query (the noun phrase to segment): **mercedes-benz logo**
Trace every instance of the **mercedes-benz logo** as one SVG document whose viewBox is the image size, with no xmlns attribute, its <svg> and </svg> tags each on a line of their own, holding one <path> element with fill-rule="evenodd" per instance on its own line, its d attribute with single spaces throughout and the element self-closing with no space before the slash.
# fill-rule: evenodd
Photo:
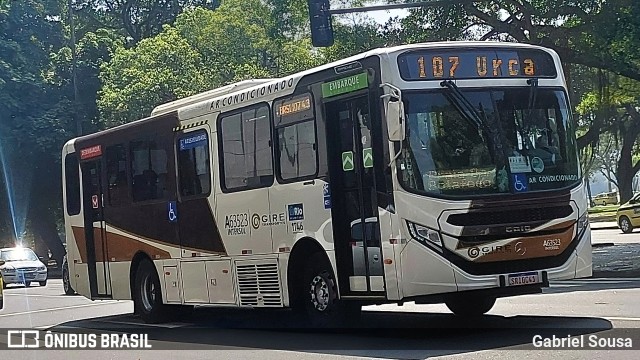
<svg viewBox="0 0 640 360">
<path fill-rule="evenodd" d="M 526 253 L 526 248 L 522 242 L 520 241 L 515 244 L 514 249 L 516 253 L 517 254 L 522 256 L 523 255 Z"/>
</svg>

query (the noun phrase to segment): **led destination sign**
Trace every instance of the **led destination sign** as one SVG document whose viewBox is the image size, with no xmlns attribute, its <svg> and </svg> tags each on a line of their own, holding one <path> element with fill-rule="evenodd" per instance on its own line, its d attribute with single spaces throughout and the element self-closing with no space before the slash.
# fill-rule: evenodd
<svg viewBox="0 0 640 360">
<path fill-rule="evenodd" d="M 290 115 L 311 109 L 311 102 L 310 95 L 304 95 L 304 96 L 288 101 L 283 101 L 276 109 L 276 116 L 285 116 Z"/>
<path fill-rule="evenodd" d="M 274 121 L 275 126 L 287 125 L 297 121 L 312 119 L 314 115 L 313 102 L 312 97 L 310 93 L 303 94 L 287 98 L 274 103 L 274 110 L 275 114 Z"/>
<path fill-rule="evenodd" d="M 449 49 L 447 50 L 424 50 L 407 53 L 399 56 L 398 63 L 401 76 L 404 80 L 476 79 L 481 78 L 529 78 L 533 77 L 552 78 L 557 77 L 556 68 L 552 57 L 544 51 L 527 49 Z"/>
</svg>

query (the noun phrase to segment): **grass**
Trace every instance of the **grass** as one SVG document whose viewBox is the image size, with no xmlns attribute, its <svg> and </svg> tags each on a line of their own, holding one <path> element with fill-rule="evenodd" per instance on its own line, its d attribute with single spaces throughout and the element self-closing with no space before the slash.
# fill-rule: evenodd
<svg viewBox="0 0 640 360">
<path fill-rule="evenodd" d="M 616 214 L 615 213 L 620 205 L 607 205 L 605 206 L 596 206 L 588 209 L 588 213 L 591 214 L 612 213 Z"/>
<path fill-rule="evenodd" d="M 620 205 L 607 205 L 605 206 L 596 206 L 588 209 L 589 219 L 592 222 L 605 222 L 616 221 L 616 212 Z"/>
</svg>

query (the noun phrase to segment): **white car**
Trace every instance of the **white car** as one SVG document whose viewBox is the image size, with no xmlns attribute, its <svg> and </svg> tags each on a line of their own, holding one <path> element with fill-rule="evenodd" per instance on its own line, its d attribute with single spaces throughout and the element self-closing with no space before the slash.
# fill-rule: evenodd
<svg viewBox="0 0 640 360">
<path fill-rule="evenodd" d="M 8 284 L 15 283 L 24 284 L 29 287 L 32 282 L 37 282 L 42 286 L 46 286 L 47 282 L 47 267 L 42 263 L 34 252 L 28 248 L 6 248 L 0 249 L 0 260 L 5 261 L 4 265 L 0 266 L 0 270 L 3 280 L 3 288 Z"/>
</svg>

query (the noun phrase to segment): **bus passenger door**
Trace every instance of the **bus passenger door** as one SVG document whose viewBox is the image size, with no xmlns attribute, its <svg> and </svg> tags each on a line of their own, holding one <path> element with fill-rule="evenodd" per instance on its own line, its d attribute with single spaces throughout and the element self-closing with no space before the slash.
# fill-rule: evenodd
<svg viewBox="0 0 640 360">
<path fill-rule="evenodd" d="M 336 134 L 327 137 L 328 157 L 329 161 L 332 219 L 339 284 L 342 297 L 385 296 L 384 280 L 375 181 L 371 132 L 372 129 L 368 95 L 364 95 L 325 103 L 328 134 Z"/>
<path fill-rule="evenodd" d="M 111 285 L 109 269 L 109 263 L 104 216 L 102 168 L 101 158 L 100 159 L 82 162 L 83 196 L 85 243 L 86 248 L 89 282 L 91 294 L 91 298 L 107 298 L 111 297 Z"/>
</svg>

